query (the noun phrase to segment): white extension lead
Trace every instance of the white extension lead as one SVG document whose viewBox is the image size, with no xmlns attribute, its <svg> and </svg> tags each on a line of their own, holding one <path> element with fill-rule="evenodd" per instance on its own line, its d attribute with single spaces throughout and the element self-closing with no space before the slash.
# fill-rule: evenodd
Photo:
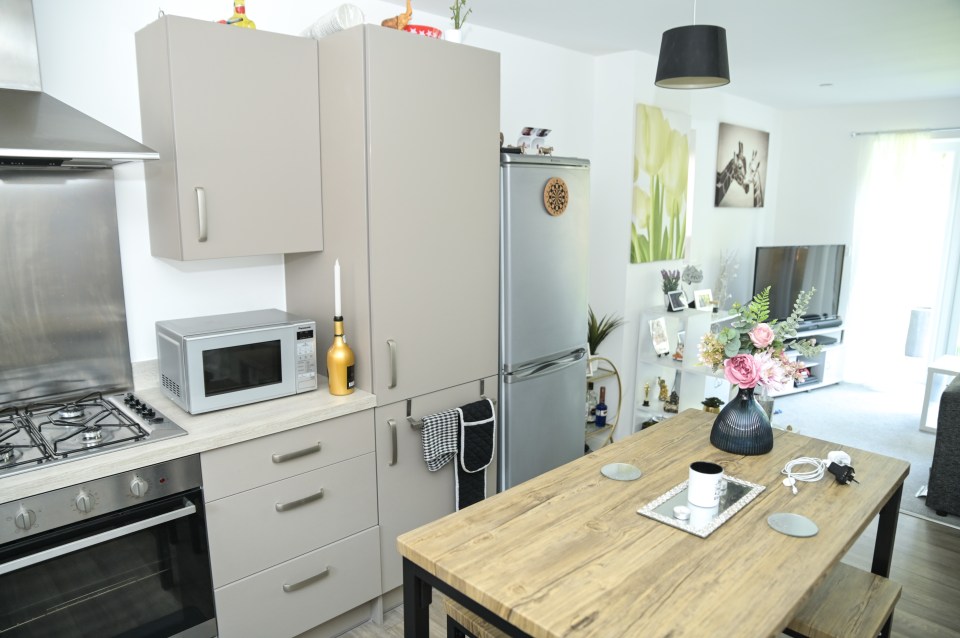
<svg viewBox="0 0 960 638">
<path fill-rule="evenodd" d="M 833 451 L 827 454 L 828 459 L 823 459 L 807 457 L 802 457 L 789 461 L 780 472 L 787 477 L 782 482 L 784 486 L 789 487 L 794 495 L 798 493 L 797 482 L 815 482 L 823 478 L 827 467 L 832 463 L 836 463 L 840 465 L 851 465 L 851 458 L 847 453 L 840 451 Z M 796 472 L 795 467 L 809 465 L 812 469 Z"/>
</svg>

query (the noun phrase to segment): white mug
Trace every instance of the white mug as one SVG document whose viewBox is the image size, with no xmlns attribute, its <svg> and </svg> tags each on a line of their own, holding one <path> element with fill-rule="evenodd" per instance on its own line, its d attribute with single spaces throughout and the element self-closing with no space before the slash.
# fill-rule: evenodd
<svg viewBox="0 0 960 638">
<path fill-rule="evenodd" d="M 687 493 L 688 497 L 688 502 L 692 505 L 704 508 L 711 508 L 718 505 L 723 483 L 723 468 L 717 464 L 698 460 L 690 465 L 689 477 Z"/>
</svg>

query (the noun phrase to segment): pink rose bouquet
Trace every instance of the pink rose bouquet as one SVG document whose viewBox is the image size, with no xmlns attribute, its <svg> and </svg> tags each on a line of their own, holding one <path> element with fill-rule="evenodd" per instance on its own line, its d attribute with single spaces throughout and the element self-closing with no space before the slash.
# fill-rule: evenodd
<svg viewBox="0 0 960 638">
<path fill-rule="evenodd" d="M 792 348 L 803 356 L 813 356 L 821 350 L 812 340 L 797 339 L 797 327 L 816 289 L 800 293 L 790 316 L 782 322 L 769 321 L 769 287 L 757 294 L 747 306 L 734 304 L 730 315 L 738 315 L 730 326 L 704 335 L 699 346 L 699 363 L 711 366 L 714 371 L 723 370 L 725 379 L 742 388 L 753 388 L 759 386 L 764 389 L 781 390 L 796 381 L 802 381 L 808 374 L 802 361 L 791 359 L 785 350 Z"/>
</svg>

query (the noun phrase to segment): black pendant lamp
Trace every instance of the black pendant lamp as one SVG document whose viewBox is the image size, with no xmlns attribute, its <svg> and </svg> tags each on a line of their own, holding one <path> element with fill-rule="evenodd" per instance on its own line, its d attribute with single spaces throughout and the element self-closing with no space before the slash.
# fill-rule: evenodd
<svg viewBox="0 0 960 638">
<path fill-rule="evenodd" d="M 728 84 L 730 80 L 725 29 L 715 25 L 694 25 L 672 28 L 663 33 L 655 84 L 661 88 L 682 89 L 694 89 L 718 87 Z"/>
</svg>

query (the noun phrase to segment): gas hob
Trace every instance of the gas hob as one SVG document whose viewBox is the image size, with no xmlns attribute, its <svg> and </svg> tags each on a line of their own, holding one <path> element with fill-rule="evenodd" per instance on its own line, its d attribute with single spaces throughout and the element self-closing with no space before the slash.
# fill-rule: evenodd
<svg viewBox="0 0 960 638">
<path fill-rule="evenodd" d="M 105 397 L 98 391 L 73 400 L 51 403 L 34 403 L 0 409 L 0 477 L 11 475 L 69 461 L 149 443 L 186 434 L 184 430 L 130 392 Z"/>
</svg>

